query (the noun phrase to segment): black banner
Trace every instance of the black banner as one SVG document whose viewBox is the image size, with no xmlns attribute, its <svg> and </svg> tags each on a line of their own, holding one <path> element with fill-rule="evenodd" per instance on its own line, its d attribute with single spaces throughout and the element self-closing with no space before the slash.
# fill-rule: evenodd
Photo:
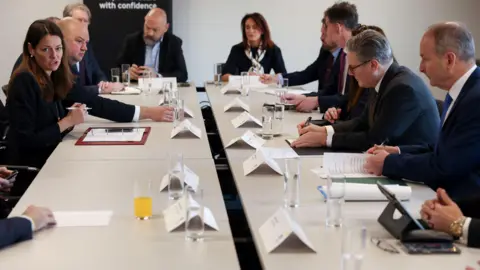
<svg viewBox="0 0 480 270">
<path fill-rule="evenodd" d="M 170 25 L 169 31 L 172 31 L 172 0 L 84 0 L 84 4 L 88 6 L 92 14 L 92 20 L 89 28 L 90 38 L 90 42 L 92 45 L 95 56 L 105 74 L 110 79 L 110 69 L 115 66 L 117 57 L 119 53 L 124 39 L 126 35 L 143 29 L 144 18 L 150 9 L 158 7 L 163 9 L 167 14 Z"/>
</svg>

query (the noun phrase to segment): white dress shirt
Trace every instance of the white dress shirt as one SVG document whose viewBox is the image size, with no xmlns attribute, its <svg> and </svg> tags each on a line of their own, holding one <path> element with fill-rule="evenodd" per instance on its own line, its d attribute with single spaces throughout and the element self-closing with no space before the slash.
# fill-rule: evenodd
<svg viewBox="0 0 480 270">
<path fill-rule="evenodd" d="M 468 233 L 470 224 L 472 219 L 470 218 L 466 218 L 466 219 L 463 226 L 463 230 L 462 237 L 460 237 L 459 242 L 462 244 L 467 245 L 468 243 Z"/>
<path fill-rule="evenodd" d="M 327 147 L 331 147 L 333 138 L 333 136 L 335 132 L 332 126 L 330 124 L 329 126 L 325 126 L 327 133 L 326 145 Z M 383 75 L 375 87 L 375 91 L 378 93 L 382 82 L 385 75 L 388 70 L 392 64 L 393 62 L 386 67 L 386 70 L 384 75 Z M 347 65 L 346 65 L 347 67 L 349 66 Z"/>
<path fill-rule="evenodd" d="M 448 92 L 448 93 L 452 99 L 452 101 L 449 107 L 445 116 L 444 122 L 442 124 L 445 122 L 449 115 L 451 110 L 454 106 L 455 103 L 463 87 L 468 79 L 477 67 L 475 64 L 471 69 L 470 69 L 461 77 L 456 81 Z"/>
</svg>

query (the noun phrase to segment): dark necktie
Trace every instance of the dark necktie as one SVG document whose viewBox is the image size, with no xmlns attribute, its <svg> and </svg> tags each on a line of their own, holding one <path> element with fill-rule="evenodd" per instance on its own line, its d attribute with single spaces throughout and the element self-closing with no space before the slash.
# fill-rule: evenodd
<svg viewBox="0 0 480 270">
<path fill-rule="evenodd" d="M 76 64 L 75 64 L 71 66 L 71 70 L 73 74 L 78 76 L 79 75 L 79 71 Z"/>
<path fill-rule="evenodd" d="M 370 92 L 369 100 L 367 106 L 368 106 L 369 126 L 372 127 L 374 122 L 374 118 L 375 108 L 377 103 L 378 95 L 375 89 L 373 88 L 369 90 Z"/>
<path fill-rule="evenodd" d="M 323 85 L 325 86 L 327 83 L 329 79 L 334 62 L 334 56 L 331 54 L 329 54 L 326 63 L 326 68 L 323 79 Z"/>
<path fill-rule="evenodd" d="M 338 93 L 342 94 L 343 87 L 345 82 L 344 81 L 345 63 L 345 57 L 346 55 L 342 49 L 341 51 L 338 57 L 339 57 L 340 65 L 339 75 L 338 86 Z"/>
<path fill-rule="evenodd" d="M 452 98 L 448 93 L 445 98 L 442 111 L 440 127 L 441 128 L 444 122 L 449 108 L 451 104 L 453 99 Z"/>
</svg>

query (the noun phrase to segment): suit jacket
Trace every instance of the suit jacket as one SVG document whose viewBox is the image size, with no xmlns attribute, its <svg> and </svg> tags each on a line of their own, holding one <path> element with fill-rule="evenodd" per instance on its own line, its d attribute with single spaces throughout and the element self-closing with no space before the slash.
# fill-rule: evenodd
<svg viewBox="0 0 480 270">
<path fill-rule="evenodd" d="M 80 71 L 85 70 L 85 85 L 98 85 L 99 82 L 104 81 L 109 81 L 102 70 L 101 69 L 94 55 L 94 53 L 90 43 L 87 44 L 87 49 L 88 49 L 85 55 L 80 63 Z"/>
<path fill-rule="evenodd" d="M 182 48 L 182 40 L 173 34 L 167 32 L 164 35 L 160 47 L 158 67 L 158 72 L 164 77 L 176 77 L 178 82 L 185 82 L 188 78 L 188 74 Z M 146 45 L 143 38 L 143 30 L 129 35 L 125 38 L 117 63 L 119 67 L 123 64 L 135 64 L 139 66 L 143 66 L 145 62 L 145 55 Z"/>
<path fill-rule="evenodd" d="M 19 217 L 12 218 L 0 220 L 0 249 L 13 244 L 19 242 L 27 240 L 32 239 L 32 232 L 31 223 L 28 219 Z"/>
<path fill-rule="evenodd" d="M 7 135 L 8 145 L 9 161 L 15 164 L 33 166 L 41 168 L 46 160 L 66 133 L 61 134 L 57 122 L 66 115 L 66 111 L 59 100 L 47 101 L 42 97 L 42 91 L 31 72 L 24 71 L 17 74 L 11 82 L 7 99 L 6 106 L 8 113 L 10 128 Z"/>
<path fill-rule="evenodd" d="M 286 73 L 282 74 L 283 78 L 289 79 L 289 86 L 294 86 L 307 84 L 314 81 L 318 81 L 318 91 L 323 89 L 326 81 L 324 77 L 328 67 L 328 62 L 331 52 L 327 50 L 322 47 L 318 56 L 316 60 L 305 69 L 302 71 L 298 71 L 291 73 Z M 338 74 L 339 65 L 337 65 L 332 67 L 332 72 Z M 314 95 L 315 97 L 317 93 L 315 91 Z M 337 70 L 333 70 L 336 66 Z"/>
<path fill-rule="evenodd" d="M 247 72 L 252 65 L 251 60 L 247 57 L 245 53 L 245 49 L 242 42 L 232 46 L 230 53 L 222 71 L 222 75 L 225 74 L 239 75 L 243 72 Z M 262 65 L 265 74 L 269 74 L 272 69 L 277 73 L 286 73 L 286 70 L 281 50 L 276 44 L 271 48 L 267 48 L 264 56 L 260 63 Z"/>
<path fill-rule="evenodd" d="M 364 151 L 375 144 L 380 144 L 386 141 L 391 145 L 434 143 L 437 137 L 437 131 L 439 127 L 439 116 L 435 101 L 430 91 L 421 78 L 405 67 L 400 66 L 394 62 L 386 72 L 380 85 L 378 95 L 375 90 L 370 92 L 369 104 L 360 116 L 351 120 L 332 125 L 335 131 L 332 142 L 332 148 L 337 149 Z"/>
<path fill-rule="evenodd" d="M 480 101 L 480 70 L 478 67 L 472 74 L 464 85 L 439 133 L 438 141 L 428 144 L 413 146 L 400 146 L 402 155 L 390 155 L 386 158 L 383 169 L 383 174 L 387 176 L 399 177 L 424 183 L 434 189 L 442 187 L 454 198 L 476 195 L 480 190 L 480 112 L 478 108 Z"/>
</svg>

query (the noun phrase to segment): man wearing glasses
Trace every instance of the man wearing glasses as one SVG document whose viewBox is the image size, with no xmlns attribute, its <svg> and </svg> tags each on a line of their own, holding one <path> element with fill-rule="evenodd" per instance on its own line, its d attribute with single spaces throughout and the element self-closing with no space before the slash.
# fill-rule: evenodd
<svg viewBox="0 0 480 270">
<path fill-rule="evenodd" d="M 421 78 L 405 67 L 399 65 L 393 61 L 392 49 L 386 37 L 374 30 L 366 30 L 348 41 L 346 48 L 347 53 L 348 73 L 356 78 L 360 87 L 367 88 L 374 88 L 376 91 L 370 91 L 367 107 L 361 116 L 339 123 L 323 127 L 301 123 L 297 126 L 300 137 L 292 143 L 292 147 L 328 147 L 345 151 L 367 151 L 372 145 L 387 143 L 394 145 L 435 143 L 437 136 L 440 122 L 438 110 L 434 99 L 430 91 Z"/>
</svg>

